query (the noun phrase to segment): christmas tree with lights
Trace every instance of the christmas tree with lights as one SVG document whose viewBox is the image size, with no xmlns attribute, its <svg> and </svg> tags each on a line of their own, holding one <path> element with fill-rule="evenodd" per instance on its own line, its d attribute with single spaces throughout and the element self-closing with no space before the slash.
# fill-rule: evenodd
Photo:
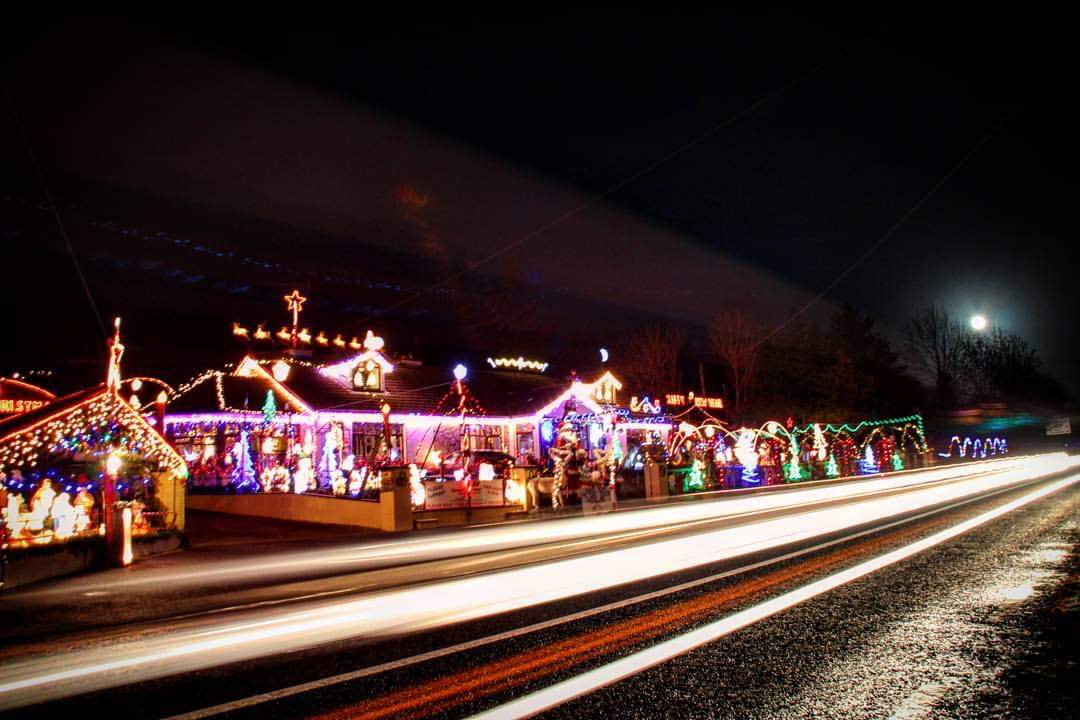
<svg viewBox="0 0 1080 720">
<path fill-rule="evenodd" d="M 836 459 L 834 455 L 830 452 L 825 467 L 825 471 L 826 477 L 831 478 L 838 477 L 840 473 Z"/>
<path fill-rule="evenodd" d="M 264 422 L 268 424 L 272 423 L 276 417 L 277 413 L 277 405 L 272 390 L 267 390 L 266 399 L 262 407 Z"/>
<path fill-rule="evenodd" d="M 237 490 L 244 491 L 257 491 L 259 487 L 251 454 L 247 430 L 243 429 L 234 447 L 233 454 L 233 462 L 232 481 Z"/>
</svg>

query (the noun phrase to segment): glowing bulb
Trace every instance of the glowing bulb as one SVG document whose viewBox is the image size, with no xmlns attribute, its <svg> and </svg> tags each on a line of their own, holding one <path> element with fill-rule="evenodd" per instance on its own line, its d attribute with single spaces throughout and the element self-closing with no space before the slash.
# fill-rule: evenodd
<svg viewBox="0 0 1080 720">
<path fill-rule="evenodd" d="M 374 335 L 372 331 L 368 329 L 363 344 L 364 348 L 369 351 L 380 351 L 384 346 L 384 342 L 383 338 Z"/>
<path fill-rule="evenodd" d="M 988 322 L 985 316 L 977 314 L 970 317 L 970 325 L 973 330 L 980 331 L 986 329 Z"/>
<path fill-rule="evenodd" d="M 454 368 L 453 371 L 454 378 L 460 381 L 463 380 L 467 377 L 468 373 L 468 368 L 463 364 L 458 363 Z"/>
<path fill-rule="evenodd" d="M 140 390 L 142 386 L 142 381 L 138 378 L 132 379 L 131 389 L 136 392 Z"/>
<path fill-rule="evenodd" d="M 111 453 L 106 457 L 105 467 L 107 474 L 111 476 L 116 476 L 121 468 L 122 466 L 122 459 L 117 453 Z"/>
<path fill-rule="evenodd" d="M 156 399 L 156 403 L 162 405 L 166 404 L 168 400 L 168 396 L 164 390 L 163 390 L 158 393 Z"/>
<path fill-rule="evenodd" d="M 279 382 L 283 382 L 288 378 L 290 371 L 290 366 L 286 362 L 279 360 L 273 364 L 272 369 L 273 378 Z"/>
</svg>

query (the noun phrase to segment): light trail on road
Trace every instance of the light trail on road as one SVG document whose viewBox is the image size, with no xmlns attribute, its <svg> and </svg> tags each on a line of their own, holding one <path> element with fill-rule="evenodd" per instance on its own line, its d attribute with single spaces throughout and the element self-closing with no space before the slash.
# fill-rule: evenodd
<svg viewBox="0 0 1080 720">
<path fill-rule="evenodd" d="M 644 671 L 747 626 L 932 548 L 1079 481 L 1080 476 L 1074 475 L 1041 487 L 1017 499 L 924 538 L 720 619 L 564 681 L 473 716 L 474 720 L 509 720 L 530 717 Z"/>
<path fill-rule="evenodd" d="M 371 639 L 424 630 L 580 595 L 818 537 L 870 522 L 997 490 L 1075 468 L 1080 460 L 1059 453 L 981 465 L 983 471 L 948 483 L 917 483 L 907 492 L 886 497 L 855 497 L 844 503 L 751 520 L 737 526 L 541 564 L 350 598 L 311 603 L 306 609 L 269 609 L 248 612 L 237 618 L 205 623 L 204 628 L 164 633 L 138 641 L 24 659 L 0 668 L 0 708 L 9 709 L 129 683 L 132 676 L 145 680 L 318 645 L 347 638 Z"/>
<path fill-rule="evenodd" d="M 727 491 L 714 499 L 684 502 L 583 517 L 560 518 L 556 521 L 522 522 L 371 542 L 367 541 L 354 546 L 276 553 L 266 558 L 220 561 L 193 569 L 117 570 L 64 581 L 45 588 L 20 591 L 21 598 L 47 597 L 73 593 L 121 593 L 126 589 L 160 586 L 172 589 L 248 580 L 261 582 L 282 581 L 291 577 L 364 571 L 370 569 L 432 561 L 580 539 L 608 537 L 620 533 L 647 532 L 658 528 L 688 525 L 869 496 L 927 484 L 947 482 L 1024 465 L 1030 458 L 1011 457 L 923 470 L 910 470 L 866 479 L 835 482 L 806 483 L 763 492 Z"/>
</svg>

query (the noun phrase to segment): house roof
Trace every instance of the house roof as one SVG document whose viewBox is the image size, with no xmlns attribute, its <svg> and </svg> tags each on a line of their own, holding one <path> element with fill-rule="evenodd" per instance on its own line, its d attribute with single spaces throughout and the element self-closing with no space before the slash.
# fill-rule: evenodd
<svg viewBox="0 0 1080 720">
<path fill-rule="evenodd" d="M 19 434 L 52 417 L 60 415 L 73 408 L 106 391 L 105 384 L 100 384 L 92 387 L 77 391 L 52 401 L 43 406 L 31 411 L 7 417 L 0 421 L 0 443 L 9 437 Z"/>
<path fill-rule="evenodd" d="M 454 389 L 454 380 L 449 369 L 401 362 L 384 375 L 384 392 L 366 392 L 353 390 L 349 379 L 331 376 L 321 371 L 321 366 L 284 357 L 273 361 L 266 359 L 257 362 L 267 371 L 244 377 L 224 372 L 208 373 L 205 380 L 191 384 L 170 401 L 169 412 L 214 412 L 226 410 L 259 410 L 268 390 L 274 392 L 279 408 L 286 407 L 290 393 L 313 410 L 378 413 L 383 403 L 389 403 L 394 414 L 453 414 L 457 399 Z M 464 383 L 468 392 L 486 416 L 519 416 L 534 413 L 559 398 L 570 386 L 569 380 L 513 370 L 504 371 L 472 370 Z M 272 364 L 279 361 L 287 363 L 290 369 L 284 380 L 275 381 L 270 374 Z M 218 382 L 222 390 L 219 399 Z"/>
<path fill-rule="evenodd" d="M 32 411 L 20 414 L 0 421 L 0 471 L 48 461 L 48 457 L 55 454 L 53 443 L 58 436 L 75 428 L 79 430 L 100 424 L 103 418 L 114 420 L 120 424 L 141 454 L 160 460 L 161 464 L 174 470 L 182 470 L 185 466 L 183 460 L 160 434 L 134 409 L 102 384 L 69 394 Z"/>
<path fill-rule="evenodd" d="M 273 393 L 278 409 L 289 408 L 291 403 L 290 398 L 265 378 L 239 376 L 223 371 L 212 371 L 205 374 L 179 391 L 168 403 L 168 412 L 177 412 L 260 411 L 265 402 L 268 390 Z"/>
<path fill-rule="evenodd" d="M 56 396 L 52 392 L 40 387 L 15 378 L 0 377 L 0 398 L 10 398 L 29 399 L 45 401 L 52 401 Z"/>
</svg>

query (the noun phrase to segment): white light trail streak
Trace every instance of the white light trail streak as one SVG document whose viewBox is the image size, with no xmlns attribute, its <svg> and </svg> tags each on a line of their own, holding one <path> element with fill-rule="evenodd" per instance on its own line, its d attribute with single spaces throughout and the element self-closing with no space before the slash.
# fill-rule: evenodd
<svg viewBox="0 0 1080 720">
<path fill-rule="evenodd" d="M 371 639 L 432 628 L 579 595 L 798 542 L 884 518 L 991 491 L 1077 466 L 1077 460 L 1058 453 L 994 465 L 992 471 L 946 484 L 921 485 L 907 493 L 885 497 L 860 498 L 838 506 L 812 508 L 800 513 L 752 520 L 742 524 L 636 546 L 496 572 L 349 598 L 313 602 L 303 609 L 266 608 L 244 612 L 236 618 L 203 623 L 199 629 L 167 631 L 135 641 L 28 658 L 7 663 L 0 670 L 0 709 L 8 709 L 128 683 L 134 677 L 144 680 L 305 648 L 348 638 Z"/>
<path fill-rule="evenodd" d="M 133 573 L 109 572 L 82 579 L 73 579 L 45 589 L 21 591 L 23 597 L 47 596 L 71 592 L 97 592 L 122 593 L 125 588 L 160 586 L 173 590 L 222 582 L 280 580 L 299 574 L 310 576 L 322 573 L 340 574 L 396 565 L 416 563 L 557 542 L 598 537 L 688 523 L 701 522 L 861 497 L 924 484 L 949 482 L 966 477 L 1026 466 L 1033 458 L 1015 457 L 925 470 L 913 470 L 865 480 L 807 486 L 755 494 L 734 494 L 713 500 L 683 503 L 593 516 L 477 528 L 445 534 L 426 534 L 415 538 L 370 542 L 337 549 L 283 553 L 261 560 L 228 561 L 200 566 L 193 570 L 158 570 Z"/>
<path fill-rule="evenodd" d="M 474 720 L 506 720 L 529 717 L 622 680 L 714 641 L 740 629 L 919 553 L 932 548 L 1076 482 L 1080 477 L 1074 475 L 1038 489 L 1006 504 L 927 537 L 736 613 L 623 658 L 474 716 Z"/>
</svg>

